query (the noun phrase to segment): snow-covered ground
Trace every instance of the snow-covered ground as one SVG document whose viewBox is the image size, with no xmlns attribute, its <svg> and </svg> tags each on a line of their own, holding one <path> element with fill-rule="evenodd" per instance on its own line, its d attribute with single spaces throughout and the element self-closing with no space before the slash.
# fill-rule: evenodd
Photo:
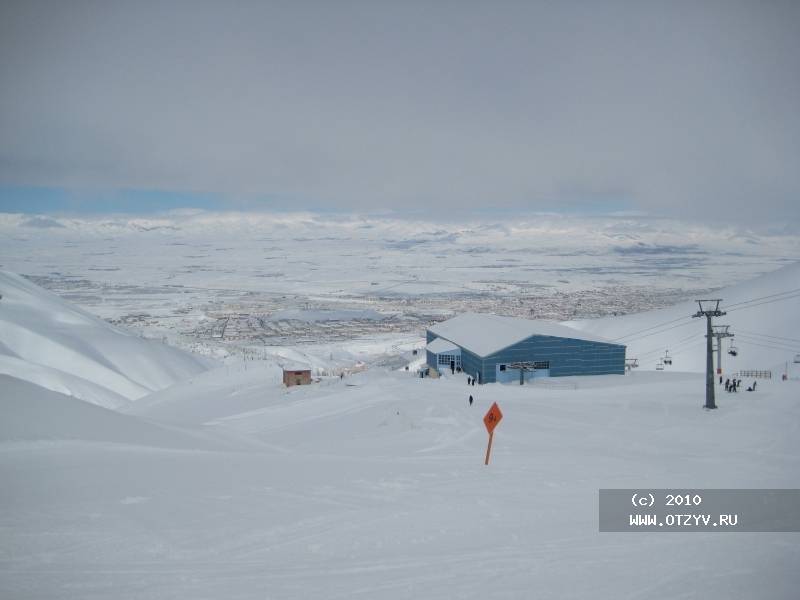
<svg viewBox="0 0 800 600">
<path fill-rule="evenodd" d="M 607 337 L 629 339 L 632 350 L 671 348 L 676 359 L 671 370 L 652 371 L 647 363 L 630 375 L 547 380 L 524 386 L 494 384 L 469 388 L 461 375 L 422 380 L 403 368 L 378 366 L 392 352 L 411 362 L 420 339 L 405 334 L 307 346 L 271 348 L 265 360 L 230 360 L 209 369 L 200 364 L 165 388 L 148 370 L 189 359 L 162 344 L 127 335 L 61 303 L 17 276 L 5 275 L 0 306 L 2 353 L 16 360 L 0 379 L 0 598 L 473 598 L 797 598 L 800 587 L 798 533 L 598 533 L 599 488 L 800 488 L 800 382 L 796 372 L 759 381 L 758 392 L 718 393 L 719 411 L 703 411 L 704 381 L 695 356 L 681 354 L 677 336 L 703 336 L 703 320 L 673 321 L 693 312 L 689 304 L 635 316 L 578 324 Z M 742 363 L 724 363 L 730 368 L 766 368 L 792 361 L 798 332 L 798 269 L 795 265 L 744 285 L 718 291 L 732 306 L 726 321 L 768 342 L 740 346 Z M 105 369 L 114 355 L 131 368 L 107 370 L 156 392 L 129 396 L 114 410 L 79 400 L 85 392 L 65 378 L 51 385 L 53 369 L 109 390 Z M 279 357 L 288 361 L 320 359 L 319 371 L 363 358 L 369 369 L 287 390 L 280 384 Z M 487 440 L 481 417 L 495 400 L 506 415 L 495 433 L 491 465 L 482 464 Z M 53 363 L 65 356 L 77 357 L 68 366 Z M 116 351 L 116 336 L 132 343 Z M 37 301 L 47 308 L 34 316 Z"/>
<path fill-rule="evenodd" d="M 597 520 L 597 489 L 613 487 L 797 487 L 800 468 L 798 382 L 763 381 L 758 393 L 725 394 L 717 412 L 702 411 L 703 380 L 701 374 L 653 373 L 575 380 L 578 389 L 489 385 L 469 390 L 462 378 L 423 380 L 401 373 L 367 373 L 288 391 L 251 373 L 241 380 L 221 370 L 204 375 L 151 403 L 132 404 L 139 417 L 119 415 L 114 428 L 94 415 L 83 415 L 82 431 L 63 434 L 54 426 L 29 441 L 12 441 L 22 425 L 4 429 L 0 450 L 0 530 L 0 596 L 11 598 L 668 598 L 797 598 L 800 549 L 796 534 L 681 533 L 599 534 Z M 483 466 L 486 434 L 480 417 L 495 400 L 506 414 L 495 435 L 492 464 Z M 167 441 L 152 423 L 161 420 L 180 429 Z M 44 414 L 31 410 L 24 419 L 38 423 Z M 247 448 L 212 448 L 237 442 Z M 475 405 L 468 407 L 467 393 L 475 395 Z M 193 427 L 203 439 L 188 437 Z M 86 432 L 104 430 L 102 438 Z"/>
<path fill-rule="evenodd" d="M 203 360 L 164 344 L 142 339 L 128 331 L 114 327 L 14 274 L 0 271 L 0 372 L 30 381 L 51 390 L 63 392 L 102 406 L 117 407 L 200 372 L 206 367 Z"/>
<path fill-rule="evenodd" d="M 728 314 L 714 319 L 714 325 L 729 325 L 734 337 L 722 340 L 723 373 L 727 375 L 742 370 L 771 370 L 776 377 L 787 370 L 800 377 L 800 364 L 794 364 L 795 354 L 800 360 L 800 263 L 795 263 L 757 278 L 721 289 L 704 298 L 721 299 L 720 308 Z M 618 317 L 573 322 L 569 325 L 612 339 L 627 346 L 626 356 L 639 358 L 641 369 L 653 370 L 668 352 L 673 364 L 664 368 L 679 371 L 704 371 L 706 347 L 705 330 L 705 318 L 692 318 L 698 311 L 698 302 L 686 301 L 661 310 Z M 736 357 L 728 353 L 732 345 L 737 351 Z M 715 351 L 715 368 L 718 359 Z"/>
</svg>

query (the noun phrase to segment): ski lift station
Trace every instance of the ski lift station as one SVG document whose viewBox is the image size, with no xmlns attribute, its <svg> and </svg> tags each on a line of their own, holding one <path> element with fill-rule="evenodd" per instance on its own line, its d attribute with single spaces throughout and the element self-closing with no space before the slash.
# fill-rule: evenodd
<svg viewBox="0 0 800 600">
<path fill-rule="evenodd" d="M 625 374 L 625 346 L 567 326 L 552 322 L 486 314 L 466 313 L 437 324 L 427 329 L 427 364 L 442 373 L 460 368 L 466 374 L 476 378 L 477 383 L 521 383 L 535 378 L 584 375 Z"/>
</svg>

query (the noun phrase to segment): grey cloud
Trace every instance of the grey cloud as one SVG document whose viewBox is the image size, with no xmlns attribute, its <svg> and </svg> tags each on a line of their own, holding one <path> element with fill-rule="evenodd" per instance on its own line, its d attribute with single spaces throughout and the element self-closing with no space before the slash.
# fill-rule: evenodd
<svg viewBox="0 0 800 600">
<path fill-rule="evenodd" d="M 797 3 L 749 2 L 648 4 L 617 2 L 531 3 L 428 2 L 172 3 L 5 3 L 0 13 L 0 183 L 189 190 L 226 194 L 233 206 L 268 206 L 262 198 L 282 198 L 297 205 L 349 209 L 422 209 L 437 213 L 493 207 L 510 210 L 587 210 L 620 208 L 652 214 L 738 221 L 800 219 L 800 42 L 795 30 L 800 12 Z"/>
</svg>

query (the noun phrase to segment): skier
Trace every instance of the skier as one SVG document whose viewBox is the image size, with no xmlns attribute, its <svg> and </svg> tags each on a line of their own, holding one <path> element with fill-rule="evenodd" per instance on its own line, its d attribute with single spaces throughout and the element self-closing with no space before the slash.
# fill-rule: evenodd
<svg viewBox="0 0 800 600">
<path fill-rule="evenodd" d="M 473 402 L 473 397 L 471 394 L 469 397 L 469 405 L 472 406 Z"/>
<path fill-rule="evenodd" d="M 471 386 L 472 380 L 472 378 L 468 376 L 467 382 L 469 387 L 470 384 Z"/>
<path fill-rule="evenodd" d="M 752 387 L 752 390 L 755 391 L 756 389 L 757 381 L 754 380 Z"/>
<path fill-rule="evenodd" d="M 729 377 L 725 382 L 725 391 L 728 392 L 730 391 L 731 382 Z"/>
</svg>

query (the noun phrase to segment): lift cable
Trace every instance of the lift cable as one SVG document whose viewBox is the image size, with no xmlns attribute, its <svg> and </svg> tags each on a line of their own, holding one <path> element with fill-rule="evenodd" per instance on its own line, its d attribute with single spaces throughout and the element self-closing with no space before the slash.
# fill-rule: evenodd
<svg viewBox="0 0 800 600">
<path fill-rule="evenodd" d="M 800 297 L 800 288 L 775 294 L 759 297 L 729 305 L 724 307 L 727 312 L 733 312 L 739 310 L 743 310 L 771 303 Z M 637 335 L 628 341 L 635 341 L 653 334 L 638 337 L 637 334 L 646 332 L 692 318 L 692 317 L 682 317 L 658 324 L 614 338 L 610 341 L 620 341 Z M 787 295 L 785 294 L 792 294 L 792 295 L 780 298 L 775 298 L 775 296 Z M 673 328 L 672 326 L 662 330 L 667 331 Z M 766 301 L 751 304 L 760 300 Z M 774 298 L 771 300 L 764 300 L 768 298 Z M 748 307 L 743 305 L 749 304 Z M 663 331 L 658 331 L 657 334 Z M 686 324 L 692 321 L 688 321 Z"/>
<path fill-rule="evenodd" d="M 769 338 L 773 338 L 779 340 L 784 340 L 796 342 L 800 343 L 800 339 L 784 337 L 758 333 L 759 332 L 754 332 L 737 328 L 737 332 L 750 335 Z"/>
<path fill-rule="evenodd" d="M 737 335 L 736 338 L 737 341 L 748 341 L 751 343 L 758 343 L 769 346 L 775 349 L 785 350 L 791 352 L 798 352 L 798 346 L 791 346 L 784 344 L 776 342 L 772 342 L 769 340 L 765 340 L 745 335 Z"/>
<path fill-rule="evenodd" d="M 759 346 L 765 348 L 776 350 L 784 352 L 790 352 L 791 350 L 784 348 L 763 344 L 747 340 L 740 340 L 737 342 L 744 345 L 748 345 Z"/>
<path fill-rule="evenodd" d="M 725 308 L 728 309 L 744 304 L 749 304 L 749 303 L 774 297 L 783 295 L 796 293 L 800 292 L 800 288 L 794 288 L 796 289 L 789 290 L 755 298 L 731 304 L 726 306 Z"/>
<path fill-rule="evenodd" d="M 637 331 L 612 339 L 612 341 L 616 341 L 621 340 L 627 337 L 633 336 L 639 333 L 641 333 L 662 327 L 679 321 L 683 321 L 690 317 L 681 316 L 683 317 L 655 325 L 638 331 Z"/>
<path fill-rule="evenodd" d="M 679 355 L 690 347 L 703 339 L 705 334 L 700 333 L 696 333 L 670 346 L 670 351 L 674 357 L 675 356 Z M 637 353 L 637 357 L 645 357 L 663 352 L 662 346 L 645 352 Z"/>
<path fill-rule="evenodd" d="M 790 296 L 786 296 L 781 298 L 777 298 L 760 302 L 746 306 L 738 306 L 735 308 L 729 309 L 726 307 L 727 312 L 733 312 L 753 308 L 759 306 L 776 302 L 788 300 L 800 297 L 800 293 L 797 293 Z"/>
</svg>

